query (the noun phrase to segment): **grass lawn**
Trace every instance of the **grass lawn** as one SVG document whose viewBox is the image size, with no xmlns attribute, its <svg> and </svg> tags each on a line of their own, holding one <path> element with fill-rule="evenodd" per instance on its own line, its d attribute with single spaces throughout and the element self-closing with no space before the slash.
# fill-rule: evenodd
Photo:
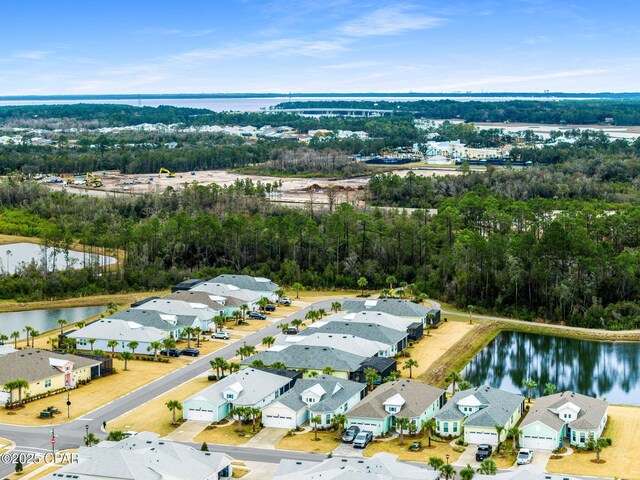
<svg viewBox="0 0 640 480">
<path fill-rule="evenodd" d="M 412 356 L 410 357 L 418 362 L 418 366 L 412 369 L 413 378 L 418 377 L 431 368 L 436 360 L 444 354 L 467 334 L 472 331 L 476 327 L 460 322 L 444 322 L 436 329 L 432 329 L 429 337 L 425 336 L 415 343 L 413 347 L 410 347 L 404 350 Z M 409 370 L 402 369 L 402 364 L 408 359 L 403 357 L 398 362 L 402 377 L 409 378 Z"/>
<path fill-rule="evenodd" d="M 446 454 L 449 454 L 449 462 L 452 463 L 456 461 L 461 454 L 453 450 L 449 443 L 431 441 L 432 448 L 427 448 L 428 441 L 420 435 L 415 438 L 405 434 L 404 446 L 400 446 L 398 437 L 388 441 L 375 440 L 364 450 L 364 457 L 370 457 L 381 452 L 385 452 L 398 455 L 398 460 L 420 462 L 428 462 L 430 457 L 439 457 L 444 460 Z M 423 441 L 423 449 L 418 452 L 413 452 L 408 449 L 414 441 Z"/>
<path fill-rule="evenodd" d="M 499 469 L 507 469 L 513 466 L 515 463 L 517 455 L 517 449 L 515 454 L 512 454 L 512 442 L 509 438 L 501 444 L 500 454 L 494 453 L 491 458 L 496 464 Z"/>
<path fill-rule="evenodd" d="M 88 384 L 70 391 L 71 409 L 71 419 L 79 417 L 95 409 L 108 402 L 127 394 L 133 390 L 167 374 L 194 360 L 192 357 L 171 358 L 170 363 L 163 363 L 147 361 L 128 361 L 128 370 L 124 372 L 124 365 L 122 361 L 114 358 L 114 365 L 117 373 L 94 380 Z M 4 423 L 31 426 L 63 423 L 67 421 L 66 393 L 61 393 L 25 404 L 25 408 L 14 410 L 15 415 L 10 415 L 4 408 L 0 409 L 0 423 Z M 54 406 L 62 412 L 51 419 L 37 419 L 38 413 L 50 406 Z"/>
<path fill-rule="evenodd" d="M 316 453 L 327 453 L 335 449 L 341 442 L 337 437 L 337 431 L 318 431 L 318 440 L 314 441 L 314 433 L 310 432 L 295 434 L 292 436 L 286 436 L 276 445 L 276 449 L 300 451 Z"/>
<path fill-rule="evenodd" d="M 547 471 L 554 473 L 565 473 L 569 474 L 624 478 L 630 480 L 640 480 L 640 456 L 637 451 L 640 444 L 640 407 L 612 405 L 609 408 L 609 420 L 602 436 L 612 438 L 612 446 L 605 448 L 601 453 L 601 459 L 606 463 L 596 464 L 591 461 L 595 459 L 595 452 L 581 453 L 575 453 L 557 460 L 552 459 L 548 462 Z"/>
<path fill-rule="evenodd" d="M 177 427 L 171 426 L 172 418 L 171 411 L 164 405 L 170 400 L 178 400 L 182 402 L 192 395 L 213 384 L 204 377 L 197 377 L 134 409 L 117 418 L 108 423 L 108 430 L 137 431 L 150 431 L 165 436 L 172 432 Z M 176 411 L 176 420 L 182 419 L 182 411 Z"/>
<path fill-rule="evenodd" d="M 200 443 L 202 442 L 232 445 L 240 445 L 245 443 L 255 435 L 252 430 L 252 424 L 243 425 L 243 430 L 244 436 L 242 436 L 236 431 L 237 427 L 237 421 L 230 425 L 222 427 L 214 427 L 204 431 L 194 438 L 194 442 Z M 256 431 L 256 435 L 260 431 L 259 426 Z"/>
<path fill-rule="evenodd" d="M 354 298 L 362 293 L 358 290 L 300 290 L 298 298 L 295 290 L 287 289 L 285 292 L 285 296 L 289 297 L 293 301 L 314 302 L 331 298 L 341 299 L 342 298 Z M 377 291 L 373 292 L 366 292 L 373 295 L 380 293 Z"/>
</svg>

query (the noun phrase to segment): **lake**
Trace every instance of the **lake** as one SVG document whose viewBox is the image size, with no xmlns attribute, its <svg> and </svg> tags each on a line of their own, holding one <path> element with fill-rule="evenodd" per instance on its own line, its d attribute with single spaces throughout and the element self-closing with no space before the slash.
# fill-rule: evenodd
<svg viewBox="0 0 640 480">
<path fill-rule="evenodd" d="M 108 265 L 118 262 L 114 257 L 88 254 L 71 250 L 67 251 L 60 249 L 46 248 L 41 245 L 31 243 L 23 242 L 4 245 L 0 246 L 0 272 L 7 273 L 15 273 L 18 269 L 30 264 L 33 260 L 39 266 L 43 265 L 46 253 L 47 270 L 51 271 L 55 268 L 57 270 L 63 270 L 69 268 L 82 268 L 86 266 L 107 264 Z"/>
<path fill-rule="evenodd" d="M 640 405 L 640 343 L 622 342 L 598 342 L 519 332 L 502 332 L 492 342 L 473 358 L 462 373 L 463 377 L 474 385 L 485 384 L 508 391 L 526 393 L 522 386 L 523 380 L 532 379 L 538 383 L 540 389 L 533 392 L 533 396 L 537 396 L 544 391 L 545 383 L 553 383 L 558 387 L 558 391 L 571 390 L 587 395 L 606 399 L 610 403 Z"/>
<path fill-rule="evenodd" d="M 10 337 L 11 332 L 18 331 L 22 334 L 20 338 L 25 338 L 26 334 L 22 331 L 25 326 L 30 326 L 41 333 L 59 328 L 57 321 L 59 319 L 66 319 L 70 324 L 106 312 L 106 306 L 91 306 L 89 307 L 77 307 L 57 309 L 39 310 L 0 313 L 0 333 Z M 10 339 L 6 344 L 12 343 Z"/>
</svg>

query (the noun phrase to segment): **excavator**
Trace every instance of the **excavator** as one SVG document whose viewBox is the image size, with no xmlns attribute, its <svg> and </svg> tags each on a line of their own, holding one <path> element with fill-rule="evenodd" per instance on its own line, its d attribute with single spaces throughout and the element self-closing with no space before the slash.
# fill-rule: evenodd
<svg viewBox="0 0 640 480">
<path fill-rule="evenodd" d="M 173 173 L 169 170 L 163 167 L 162 167 L 159 172 L 159 176 L 163 174 L 164 173 L 166 174 L 167 178 L 173 178 L 177 175 L 174 173 Z"/>
<path fill-rule="evenodd" d="M 85 185 L 92 188 L 98 188 L 103 186 L 103 184 L 102 180 L 92 173 L 87 171 L 85 181 Z"/>
</svg>

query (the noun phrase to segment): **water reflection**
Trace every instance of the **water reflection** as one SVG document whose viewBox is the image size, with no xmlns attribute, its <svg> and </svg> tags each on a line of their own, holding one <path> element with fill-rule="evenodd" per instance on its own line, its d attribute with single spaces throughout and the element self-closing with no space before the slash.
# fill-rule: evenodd
<svg viewBox="0 0 640 480">
<path fill-rule="evenodd" d="M 572 390 L 583 394 L 601 398 L 606 398 L 608 402 L 640 405 L 640 385 L 638 385 L 640 357 L 640 343 L 609 343 L 581 340 L 518 332 L 502 332 L 469 363 L 463 373 L 465 379 L 476 385 L 486 384 L 509 391 L 527 393 L 522 386 L 523 380 L 534 379 L 539 387 L 531 393 L 536 397 L 543 392 L 545 383 L 556 384 L 558 391 Z"/>
<path fill-rule="evenodd" d="M 26 334 L 23 330 L 27 325 L 42 333 L 59 328 L 57 321 L 59 319 L 65 319 L 71 324 L 102 313 L 107 309 L 103 306 L 92 306 L 90 307 L 76 307 L 57 309 L 24 311 L 0 313 L 0 333 L 9 336 L 12 332 L 16 331 L 20 332 L 21 338 L 25 338 Z"/>
</svg>

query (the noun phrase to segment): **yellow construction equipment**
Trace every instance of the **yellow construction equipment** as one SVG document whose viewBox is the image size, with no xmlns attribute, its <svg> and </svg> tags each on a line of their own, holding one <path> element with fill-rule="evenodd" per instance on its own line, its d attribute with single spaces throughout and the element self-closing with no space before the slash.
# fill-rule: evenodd
<svg viewBox="0 0 640 480">
<path fill-rule="evenodd" d="M 177 175 L 176 174 L 163 167 L 162 167 L 159 172 L 159 176 L 163 174 L 164 173 L 166 174 L 167 178 L 173 178 Z"/>
<path fill-rule="evenodd" d="M 92 173 L 87 171 L 85 179 L 85 185 L 92 188 L 98 188 L 103 186 L 103 184 L 102 180 Z"/>
</svg>

